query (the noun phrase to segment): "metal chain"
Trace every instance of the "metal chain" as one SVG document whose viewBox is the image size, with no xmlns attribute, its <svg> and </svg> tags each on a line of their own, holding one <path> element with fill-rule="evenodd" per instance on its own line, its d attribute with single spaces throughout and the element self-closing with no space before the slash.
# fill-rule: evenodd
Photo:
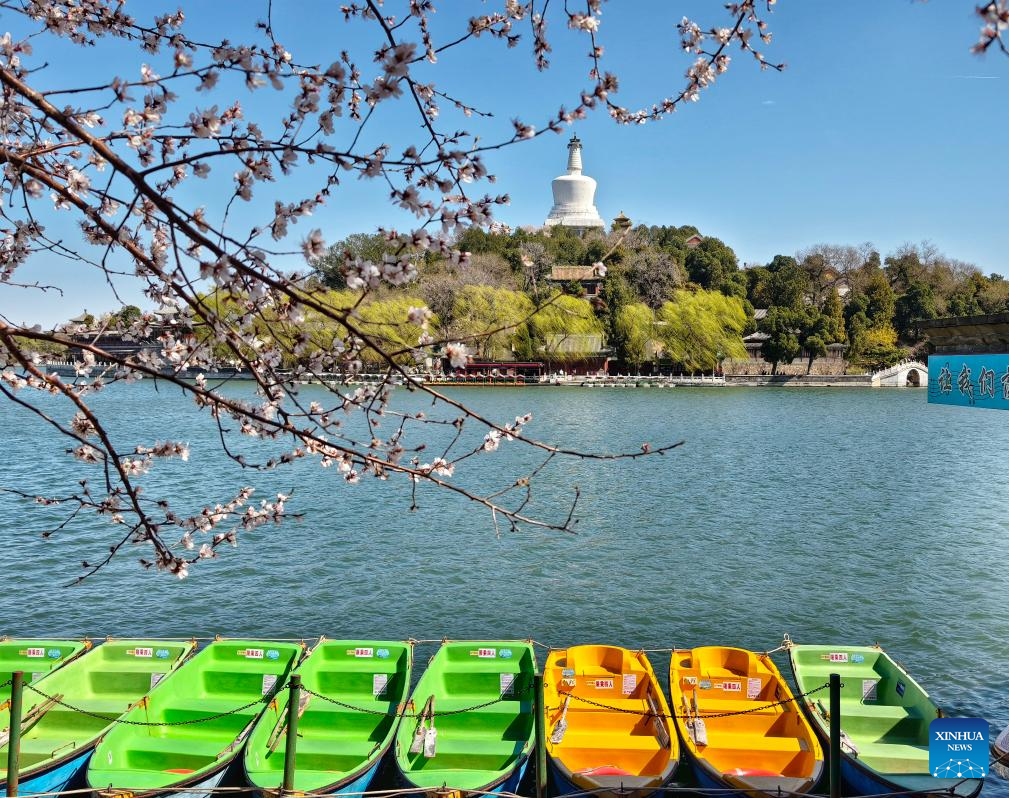
<svg viewBox="0 0 1009 798">
<path fill-rule="evenodd" d="M 302 685 L 301 689 L 305 692 L 326 702 L 351 710 L 367 714 L 406 718 L 407 717 L 421 717 L 425 713 L 407 712 L 405 704 L 402 711 L 392 712 L 372 709 L 349 704 L 316 692 Z M 509 700 L 526 698 L 530 691 L 528 690 L 508 696 L 503 696 L 475 705 L 454 710 L 438 711 L 426 713 L 428 716 L 441 717 L 462 714 L 474 711 Z"/>
<path fill-rule="evenodd" d="M 668 714 L 664 713 L 611 706 L 573 693 L 565 693 L 576 700 L 608 710 L 641 716 L 688 720 L 699 718 L 706 720 L 749 714 L 790 703 L 823 690 L 829 687 L 829 683 L 825 683 L 819 687 L 786 699 L 741 710 L 711 714 L 683 715 L 675 713 Z M 553 711 L 561 707 L 552 707 L 547 711 Z"/>
<path fill-rule="evenodd" d="M 111 723 L 132 726 L 148 727 L 181 726 L 202 723 L 233 715 L 260 704 L 267 703 L 273 699 L 274 692 L 239 707 L 230 710 L 199 718 L 177 721 L 150 722 L 127 720 L 124 716 L 116 717 L 110 717 L 74 706 L 46 693 L 26 683 L 25 687 L 45 699 L 74 712 Z"/>
</svg>

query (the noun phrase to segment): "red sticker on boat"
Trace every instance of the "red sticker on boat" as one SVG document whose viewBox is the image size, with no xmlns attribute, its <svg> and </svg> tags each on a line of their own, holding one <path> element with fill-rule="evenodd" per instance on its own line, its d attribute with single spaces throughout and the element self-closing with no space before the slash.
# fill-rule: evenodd
<svg viewBox="0 0 1009 798">
<path fill-rule="evenodd" d="M 723 691 L 730 692 L 742 692 L 742 685 L 740 681 L 723 681 L 720 686 Z"/>
<path fill-rule="evenodd" d="M 832 652 L 825 655 L 821 655 L 821 659 L 823 659 L 833 663 L 847 663 L 849 660 L 849 656 L 847 652 Z"/>
<path fill-rule="evenodd" d="M 612 689 L 614 686 L 614 679 L 610 678 L 611 679 L 598 679 L 594 680 L 593 686 L 597 689 Z"/>
<path fill-rule="evenodd" d="M 358 647 L 360 648 L 355 648 L 353 653 L 355 657 L 364 658 L 372 658 L 374 655 L 374 649 L 372 648 Z"/>
<path fill-rule="evenodd" d="M 474 655 L 480 658 L 497 658 L 497 652 L 496 648 L 481 648 L 474 651 L 470 651 L 471 655 Z"/>
<path fill-rule="evenodd" d="M 45 656 L 45 648 L 29 648 L 23 651 L 19 651 L 19 655 L 28 657 L 29 658 L 40 658 Z"/>
<path fill-rule="evenodd" d="M 153 648 L 136 648 L 134 649 L 130 649 L 125 652 L 128 655 L 147 658 L 153 657 Z"/>
<path fill-rule="evenodd" d="M 240 650 L 237 652 L 239 656 L 255 659 L 263 659 L 264 653 L 262 649 L 247 649 L 243 650 Z"/>
</svg>

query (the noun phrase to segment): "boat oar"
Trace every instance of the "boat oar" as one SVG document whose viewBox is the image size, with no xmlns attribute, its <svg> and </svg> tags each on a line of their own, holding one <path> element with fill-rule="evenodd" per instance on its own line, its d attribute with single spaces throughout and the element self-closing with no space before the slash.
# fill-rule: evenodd
<svg viewBox="0 0 1009 798">
<path fill-rule="evenodd" d="M 694 715 L 694 724 L 693 729 L 695 744 L 700 745 L 707 746 L 708 742 L 707 738 L 705 721 L 700 717 L 696 689 L 692 694 L 693 709 Z"/>
<path fill-rule="evenodd" d="M 20 732 L 22 736 L 31 729 L 57 702 L 63 698 L 63 694 L 58 694 L 33 707 L 23 718 L 20 725 Z M 0 748 L 6 746 L 9 740 L 10 734 L 10 727 L 0 732 Z"/>
<path fill-rule="evenodd" d="M 268 748 L 267 757 L 274 753 L 280 741 L 284 738 L 287 727 L 287 715 L 285 711 L 280 717 L 268 741 Z M 299 720 L 304 713 L 311 697 L 308 692 L 300 693 L 298 714 Z"/>
<path fill-rule="evenodd" d="M 562 707 L 560 717 L 555 725 L 551 735 L 551 743 L 557 745 L 561 743 L 568 727 L 567 718 L 567 714 L 571 693 L 566 694 Z"/>
<path fill-rule="evenodd" d="M 432 706 L 433 702 L 433 693 L 427 700 L 418 718 L 418 724 L 415 730 L 414 735 L 409 752 L 411 754 L 419 754 L 423 751 L 426 737 L 427 727 L 426 720 L 428 713 Z"/>
<path fill-rule="evenodd" d="M 429 713 L 430 726 L 427 729 L 424 740 L 424 749 L 423 753 L 425 758 L 431 759 L 436 756 L 436 747 L 437 731 L 435 727 L 434 698 L 433 693 L 430 700 Z"/>
</svg>

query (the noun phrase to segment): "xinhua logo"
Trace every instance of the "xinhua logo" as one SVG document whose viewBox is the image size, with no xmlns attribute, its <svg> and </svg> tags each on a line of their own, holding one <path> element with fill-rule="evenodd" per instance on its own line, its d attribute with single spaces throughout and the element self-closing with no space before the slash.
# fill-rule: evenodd
<svg viewBox="0 0 1009 798">
<path fill-rule="evenodd" d="M 939 718 L 931 721 L 929 729 L 929 769 L 934 777 L 951 779 L 966 778 L 984 778 L 987 773 L 989 757 L 988 736 L 988 723 L 982 718 Z"/>
</svg>

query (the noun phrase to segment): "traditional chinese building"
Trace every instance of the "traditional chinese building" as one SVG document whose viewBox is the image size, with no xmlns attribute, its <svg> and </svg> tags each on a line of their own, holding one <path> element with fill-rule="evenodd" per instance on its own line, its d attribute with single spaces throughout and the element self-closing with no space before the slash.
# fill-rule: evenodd
<svg viewBox="0 0 1009 798">
<path fill-rule="evenodd" d="M 605 275 L 605 267 L 593 266 L 553 266 L 548 281 L 562 288 L 571 283 L 578 283 L 581 287 L 583 294 L 590 299 L 598 297 L 601 292 L 602 285 Z"/>
</svg>

